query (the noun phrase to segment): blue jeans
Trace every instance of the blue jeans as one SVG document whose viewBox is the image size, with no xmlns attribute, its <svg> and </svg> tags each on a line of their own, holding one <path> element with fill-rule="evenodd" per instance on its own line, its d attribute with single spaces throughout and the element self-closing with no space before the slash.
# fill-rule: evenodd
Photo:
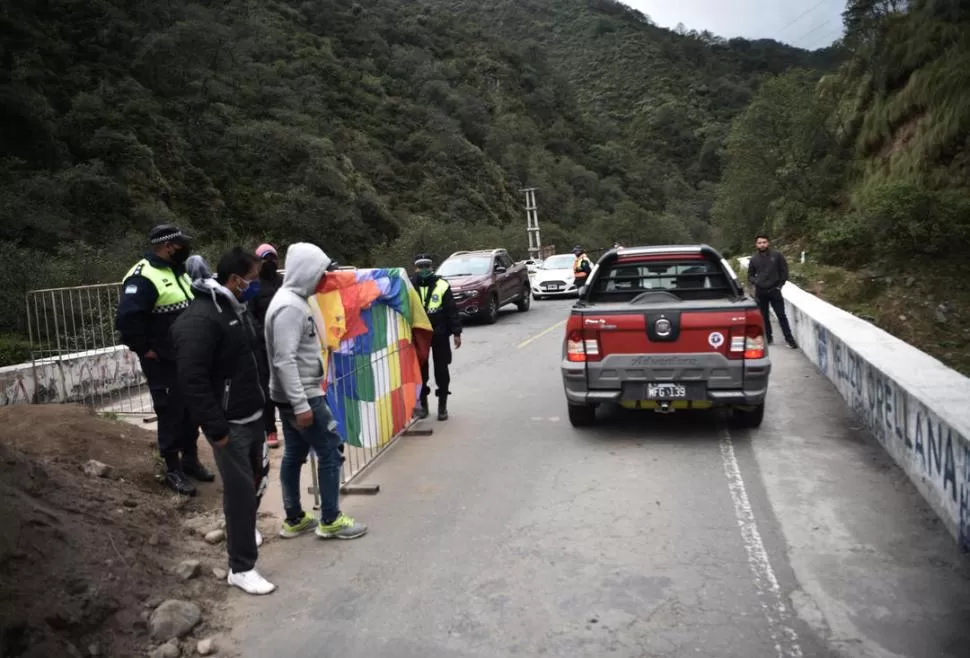
<svg viewBox="0 0 970 658">
<path fill-rule="evenodd" d="M 317 458 L 320 504 L 320 523 L 327 524 L 334 522 L 340 514 L 339 505 L 340 476 L 343 459 L 341 438 L 336 431 L 337 425 L 324 397 L 315 397 L 308 400 L 313 416 L 313 424 L 301 429 L 296 426 L 292 408 L 280 407 L 285 442 L 280 474 L 283 502 L 287 520 L 293 523 L 303 518 L 304 512 L 301 502 L 300 480 L 302 467 L 312 448 Z"/>
</svg>

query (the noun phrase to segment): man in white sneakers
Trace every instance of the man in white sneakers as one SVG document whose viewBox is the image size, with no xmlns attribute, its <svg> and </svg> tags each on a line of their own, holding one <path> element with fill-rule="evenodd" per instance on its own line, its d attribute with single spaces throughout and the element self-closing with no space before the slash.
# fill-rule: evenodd
<svg viewBox="0 0 970 658">
<path fill-rule="evenodd" d="M 253 255 L 237 247 L 223 256 L 218 264 L 216 278 L 211 278 L 203 262 L 193 266 L 193 301 L 174 323 L 172 333 L 176 356 L 177 376 L 192 420 L 199 425 L 210 443 L 223 484 L 223 507 L 225 516 L 229 570 L 228 583 L 250 594 L 267 595 L 277 589 L 255 569 L 261 539 L 256 526 L 258 504 L 266 486 L 269 463 L 262 417 L 266 398 L 261 372 L 267 367 L 260 357 L 255 324 L 245 304 L 258 290 L 259 261 Z"/>
<path fill-rule="evenodd" d="M 286 517 L 280 535 L 285 538 L 292 538 L 314 529 L 317 536 L 326 539 L 355 539 L 367 533 L 367 527 L 339 510 L 340 473 L 343 460 L 341 436 L 336 432 L 337 424 L 325 398 L 323 365 L 320 340 L 308 298 L 313 295 L 332 264 L 331 259 L 318 247 L 309 243 L 295 243 L 286 252 L 286 269 L 282 286 L 275 295 L 266 313 L 264 327 L 270 372 L 270 397 L 280 410 L 285 440 L 280 475 L 283 500 Z M 311 448 L 317 456 L 320 494 L 320 521 L 304 511 L 301 501 L 300 474 Z"/>
</svg>

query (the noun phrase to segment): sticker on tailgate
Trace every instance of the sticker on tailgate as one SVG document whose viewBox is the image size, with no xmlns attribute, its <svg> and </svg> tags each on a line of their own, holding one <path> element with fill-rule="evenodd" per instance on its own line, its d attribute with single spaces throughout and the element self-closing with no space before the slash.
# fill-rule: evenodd
<svg viewBox="0 0 970 658">
<path fill-rule="evenodd" d="M 720 348 L 724 343 L 724 335 L 721 333 L 716 331 L 711 333 L 708 338 L 708 342 L 710 346 L 716 349 Z"/>
</svg>

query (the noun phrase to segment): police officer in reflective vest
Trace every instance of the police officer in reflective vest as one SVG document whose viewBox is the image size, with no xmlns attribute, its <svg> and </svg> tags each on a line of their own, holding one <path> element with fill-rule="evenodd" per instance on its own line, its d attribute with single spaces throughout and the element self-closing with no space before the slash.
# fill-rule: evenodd
<svg viewBox="0 0 970 658">
<path fill-rule="evenodd" d="M 577 245 L 573 250 L 575 258 L 573 268 L 575 284 L 577 288 L 585 284 L 588 276 L 592 269 L 592 263 L 581 246 Z"/>
<path fill-rule="evenodd" d="M 450 393 L 450 378 L 449 367 L 452 357 L 452 349 L 449 340 L 453 339 L 455 349 L 460 348 L 462 327 L 457 307 L 449 283 L 435 274 L 433 268 L 433 260 L 429 254 L 419 254 L 415 260 L 415 271 L 412 282 L 420 297 L 433 327 L 433 335 L 430 358 L 434 360 L 434 377 L 437 388 L 436 395 L 438 399 L 438 419 L 443 421 L 448 419 L 447 398 Z M 426 360 L 421 366 L 423 384 L 420 401 L 420 407 L 415 412 L 420 419 L 428 417 L 429 375 L 429 365 Z"/>
<path fill-rule="evenodd" d="M 188 478 L 211 483 L 216 477 L 200 463 L 198 456 L 198 427 L 192 422 L 177 384 L 175 352 L 169 331 L 175 320 L 188 306 L 193 296 L 185 265 L 191 250 L 190 237 L 173 225 L 160 225 L 152 229 L 149 235 L 150 251 L 128 271 L 123 281 L 116 322 L 122 343 L 138 355 L 143 372 L 147 380 L 157 420 L 157 436 L 159 451 L 166 467 L 166 485 L 180 494 L 195 495 L 196 487 Z"/>
</svg>

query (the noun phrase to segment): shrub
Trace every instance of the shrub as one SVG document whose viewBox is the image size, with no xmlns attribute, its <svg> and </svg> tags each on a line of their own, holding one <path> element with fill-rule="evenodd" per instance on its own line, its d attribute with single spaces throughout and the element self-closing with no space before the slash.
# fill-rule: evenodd
<svg viewBox="0 0 970 658">
<path fill-rule="evenodd" d="M 20 364 L 31 360 L 31 346 L 29 342 L 21 336 L 9 334 L 0 334 L 0 367 L 5 366 Z"/>
</svg>

